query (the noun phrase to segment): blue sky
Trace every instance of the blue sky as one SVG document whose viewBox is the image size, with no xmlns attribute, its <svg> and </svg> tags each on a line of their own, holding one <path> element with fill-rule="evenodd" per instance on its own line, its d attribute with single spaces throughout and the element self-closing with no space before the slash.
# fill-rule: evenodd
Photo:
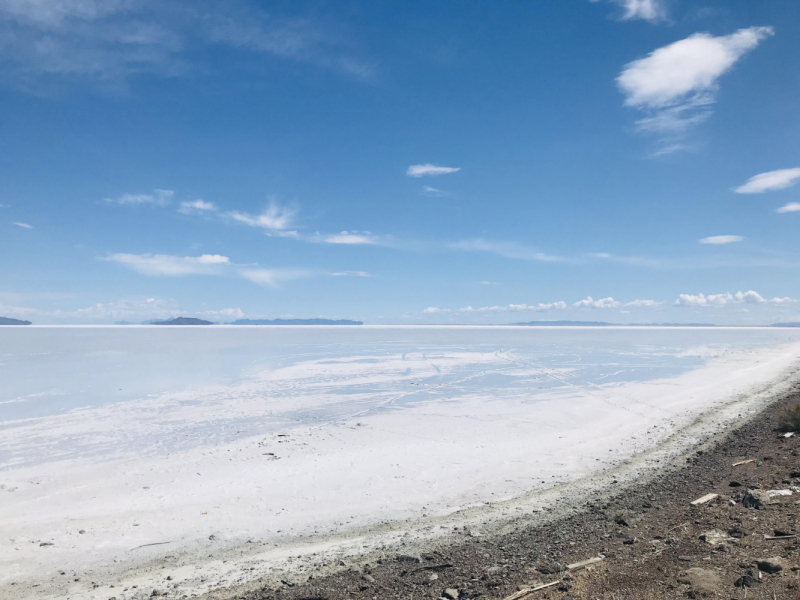
<svg viewBox="0 0 800 600">
<path fill-rule="evenodd" d="M 186 315 L 222 322 L 244 317 L 351 317 L 370 323 L 494 323 L 570 319 L 618 322 L 699 322 L 755 324 L 800 320 L 800 69 L 800 3 L 777 1 L 585 0 L 521 2 L 252 2 L 244 0 L 159 3 L 148 0 L 0 0 L 0 314 L 45 323 L 107 323 Z"/>
</svg>

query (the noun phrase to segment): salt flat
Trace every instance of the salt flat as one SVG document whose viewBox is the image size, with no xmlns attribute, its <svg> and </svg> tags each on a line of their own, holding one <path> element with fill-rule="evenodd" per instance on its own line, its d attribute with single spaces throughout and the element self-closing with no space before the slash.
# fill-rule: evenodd
<svg viewBox="0 0 800 600">
<path fill-rule="evenodd" d="M 644 469 L 769 398 L 799 368 L 800 332 L 777 330 L 710 329 L 365 328 L 35 328 L 0 332 L 4 388 L 0 403 L 0 592 L 4 597 L 135 598 L 157 587 L 183 596 L 297 569 L 297 556 L 358 552 L 400 542 L 407 533 L 420 540 L 442 536 L 460 521 L 488 525 L 511 508 L 525 512 L 550 500 L 559 484 L 584 480 L 661 446 L 668 449 Z"/>
</svg>

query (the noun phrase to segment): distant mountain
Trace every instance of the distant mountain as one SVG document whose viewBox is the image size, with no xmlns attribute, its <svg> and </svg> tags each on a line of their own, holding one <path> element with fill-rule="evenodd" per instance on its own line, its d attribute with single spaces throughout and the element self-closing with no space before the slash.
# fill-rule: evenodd
<svg viewBox="0 0 800 600">
<path fill-rule="evenodd" d="M 240 319 L 227 324 L 234 325 L 363 325 L 362 321 L 342 320 L 318 319 L 275 319 L 271 320 L 267 319 Z"/>
<path fill-rule="evenodd" d="M 0 325 L 31 325 L 31 322 L 26 320 L 20 320 L 12 318 L 0 317 Z"/>
<path fill-rule="evenodd" d="M 152 321 L 147 324 L 155 325 L 213 325 L 214 323 L 204 320 L 196 318 L 178 317 L 169 320 L 157 321 Z"/>
<path fill-rule="evenodd" d="M 800 322 L 789 322 L 785 323 L 778 323 L 771 325 L 774 327 L 800 327 Z"/>
<path fill-rule="evenodd" d="M 615 324 L 605 322 L 575 321 L 561 320 L 563 321 L 535 321 L 518 323 L 514 323 L 514 325 L 527 326 L 610 326 Z"/>
</svg>

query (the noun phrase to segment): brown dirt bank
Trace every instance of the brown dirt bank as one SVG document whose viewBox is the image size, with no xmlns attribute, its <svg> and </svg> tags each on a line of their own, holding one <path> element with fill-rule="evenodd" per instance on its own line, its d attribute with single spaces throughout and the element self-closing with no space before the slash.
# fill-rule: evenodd
<svg viewBox="0 0 800 600">
<path fill-rule="evenodd" d="M 800 534 L 800 492 L 766 499 L 766 490 L 800 489 L 800 436 L 785 438 L 776 430 L 783 408 L 800 401 L 800 384 L 710 447 L 703 447 L 682 466 L 669 468 L 648 481 L 587 502 L 577 514 L 540 525 L 523 526 L 510 533 L 472 537 L 439 547 L 420 556 L 392 556 L 303 583 L 230 596 L 247 600 L 328 600 L 393 598 L 416 599 L 447 597 L 501 599 L 537 584 L 558 583 L 525 596 L 525 600 L 580 599 L 636 600 L 710 597 L 714 598 L 787 600 L 800 598 L 800 536 L 769 540 L 765 536 Z M 742 501 L 750 488 L 767 504 L 760 508 L 745 507 Z M 569 571 L 566 565 L 601 555 L 603 560 L 585 569 Z M 696 507 L 689 502 L 712 492 L 719 497 Z M 733 467 L 733 463 L 747 459 L 757 460 Z"/>
</svg>

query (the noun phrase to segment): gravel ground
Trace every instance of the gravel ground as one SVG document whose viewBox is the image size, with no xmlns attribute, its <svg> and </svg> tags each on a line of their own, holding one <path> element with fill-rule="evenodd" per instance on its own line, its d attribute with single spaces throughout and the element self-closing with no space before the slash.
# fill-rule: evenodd
<svg viewBox="0 0 800 600">
<path fill-rule="evenodd" d="M 743 420 L 743 424 L 713 444 L 702 447 L 682 465 L 671 467 L 644 483 L 588 501 L 576 514 L 541 525 L 522 525 L 509 533 L 471 537 L 466 531 L 461 541 L 438 547 L 419 555 L 388 556 L 322 577 L 310 576 L 307 582 L 232 596 L 249 600 L 325 600 L 403 598 L 503 599 L 514 594 L 526 600 L 555 599 L 641 600 L 645 599 L 710 598 L 790 600 L 800 598 L 800 537 L 782 537 L 800 534 L 800 435 L 786 438 L 777 430 L 784 407 L 800 402 L 800 385 L 755 416 Z M 594 557 L 601 559 L 588 567 L 567 569 L 568 565 Z M 695 507 L 690 502 L 712 492 L 716 498 Z M 768 495 L 769 490 L 790 490 L 796 488 L 791 495 Z M 525 594 L 525 590 L 549 583 L 554 585 Z M 736 462 L 750 459 L 754 462 L 733 466 Z"/>
</svg>

